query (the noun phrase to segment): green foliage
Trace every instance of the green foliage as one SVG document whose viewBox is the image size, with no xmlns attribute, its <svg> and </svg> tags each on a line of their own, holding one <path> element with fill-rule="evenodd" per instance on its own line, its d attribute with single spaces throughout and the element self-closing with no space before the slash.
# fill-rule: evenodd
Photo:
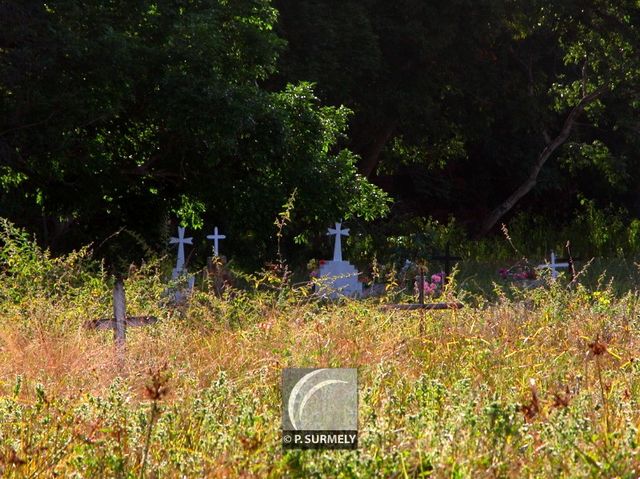
<svg viewBox="0 0 640 479">
<path fill-rule="evenodd" d="M 631 253 L 627 248 L 623 248 L 624 243 L 619 239 L 624 240 L 626 231 L 625 220 L 626 212 L 622 211 L 617 211 L 611 207 L 602 209 L 598 209 L 594 202 L 583 198 L 581 202 L 583 210 L 576 220 L 581 224 L 583 230 L 587 235 L 587 240 L 595 255 L 601 255 L 606 252 L 623 255 L 627 252 Z"/>
<path fill-rule="evenodd" d="M 359 258 L 387 255 L 389 248 L 371 237 L 369 222 L 389 215 L 386 234 L 399 237 L 417 233 L 409 217 L 430 218 L 447 225 L 451 218 L 471 237 L 485 217 L 527 179 L 535 160 L 562 128 L 571 111 L 587 94 L 598 93 L 585 107 L 566 140 L 540 171 L 535 187 L 504 221 L 517 221 L 521 214 L 548 218 L 548 230 L 562 229 L 581 208 L 580 194 L 599 205 L 608 205 L 625 227 L 637 214 L 638 139 L 639 7 L 631 1 L 508 1 L 345 1 L 338 10 L 333 1 L 219 0 L 131 2 L 7 1 L 0 6 L 0 108 L 7 113 L 0 118 L 0 205 L 4 216 L 36 233 L 39 243 L 58 253 L 93 243 L 95 254 L 108 260 L 107 269 L 123 273 L 131 262 L 166 250 L 166 240 L 177 222 L 199 231 L 216 223 L 229 235 L 228 252 L 242 267 L 253 268 L 277 256 L 272 222 L 294 188 L 299 192 L 281 252 L 299 265 L 320 251 L 324 228 L 336 219 L 348 220 L 354 227 Z M 621 235 L 593 245 L 594 251 L 625 251 L 634 233 L 620 230 Z M 576 223 L 571 236 L 583 235 L 586 220 Z M 195 245 L 195 257 L 204 259 L 205 241 Z"/>
<path fill-rule="evenodd" d="M 551 158 L 544 167 L 533 192 L 523 199 L 522 210 L 552 217 L 560 209 L 565 218 L 577 208 L 576 192 L 605 203 L 612 201 L 635 213 L 637 207 L 631 199 L 640 164 L 633 152 L 637 150 L 637 85 L 640 38 L 635 27 L 640 11 L 633 2 L 552 2 L 548 1 L 430 2 L 405 1 L 392 3 L 373 1 L 349 2 L 337 13 L 331 1 L 276 2 L 282 17 L 277 29 L 289 42 L 279 61 L 282 80 L 300 79 L 316 81 L 319 95 L 333 104 L 346 104 L 354 111 L 350 139 L 351 148 L 361 155 L 360 170 L 383 186 L 396 200 L 395 211 L 446 221 L 452 214 L 472 235 L 488 214 L 526 180 L 535 161 L 548 143 L 560 132 L 571 108 L 586 94 L 601 90 L 601 97 L 591 102 L 570 135 L 571 148 L 566 148 L 560 163 Z M 557 220 L 556 227 L 563 226 L 564 217 Z"/>
<path fill-rule="evenodd" d="M 202 0 L 191 2 L 122 3 L 86 2 L 80 7 L 75 2 L 62 0 L 47 4 L 35 2 L 10 2 L 2 7 L 11 26 L 2 32 L 2 43 L 10 46 L 0 53 L 0 89 L 8 93 L 0 97 L 4 115 L 0 124 L 0 143 L 3 160 L 1 205 L 12 205 L 9 216 L 39 234 L 41 241 L 62 250 L 96 240 L 96 253 L 109 259 L 115 270 L 123 271 L 131 261 L 163 248 L 170 212 L 185 226 L 201 229 L 207 221 L 216 221 L 234 236 L 235 253 L 257 262 L 268 258 L 270 225 L 287 195 L 295 187 L 300 192 L 298 217 L 301 228 L 321 224 L 351 214 L 373 218 L 385 213 L 386 195 L 356 175 L 355 156 L 337 145 L 346 130 L 348 110 L 322 106 L 307 83 L 289 85 L 279 91 L 268 91 L 260 85 L 275 72 L 276 58 L 284 43 L 272 31 L 278 14 L 267 2 Z M 114 231 L 130 231 L 132 235 L 114 235 Z M 143 238 L 144 249 L 134 237 Z"/>
<path fill-rule="evenodd" d="M 398 270 L 403 267 L 406 261 L 426 263 L 432 255 L 443 253 L 448 243 L 451 249 L 451 254 L 459 255 L 465 253 L 462 249 L 466 247 L 467 239 L 463 229 L 452 219 L 447 223 L 441 223 L 431 218 L 419 218 L 396 215 L 392 221 L 375 223 L 371 225 L 359 224 L 360 233 L 356 236 L 347 240 L 347 246 L 350 257 L 367 268 L 375 258 L 384 263 L 393 263 Z"/>
<path fill-rule="evenodd" d="M 17 303 L 30 298 L 44 297 L 60 299 L 69 298 L 75 296 L 73 291 L 85 287 L 87 282 L 93 282 L 99 278 L 99 266 L 90 256 L 88 247 L 62 257 L 52 257 L 48 251 L 43 251 L 27 232 L 16 227 L 6 219 L 0 218 L 0 279 L 4 285 L 0 292 L 0 303 L 7 304 L 10 300 Z"/>
<path fill-rule="evenodd" d="M 606 145 L 601 140 L 595 140 L 590 143 L 573 144 L 573 143 L 568 144 L 566 149 L 567 153 L 562 159 L 563 165 L 568 171 L 577 175 L 584 170 L 594 170 L 602 177 L 615 189 L 619 191 L 625 191 L 629 185 L 630 176 L 627 170 L 627 164 L 626 157 L 614 156 Z"/>
</svg>

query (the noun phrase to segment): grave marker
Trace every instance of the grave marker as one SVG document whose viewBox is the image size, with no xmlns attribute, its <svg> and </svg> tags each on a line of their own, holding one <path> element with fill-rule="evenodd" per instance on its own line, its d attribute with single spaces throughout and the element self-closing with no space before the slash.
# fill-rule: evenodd
<svg viewBox="0 0 640 479">
<path fill-rule="evenodd" d="M 219 256 L 219 240 L 224 239 L 226 239 L 226 236 L 224 235 L 219 234 L 217 225 L 214 229 L 214 233 L 215 234 L 206 236 L 207 239 L 213 240 L 214 244 L 214 256 L 217 257 Z"/>
<path fill-rule="evenodd" d="M 319 277 L 321 284 L 316 287 L 316 292 L 331 298 L 335 298 L 342 295 L 351 296 L 362 296 L 362 284 L 358 279 L 359 273 L 356 268 L 347 261 L 342 260 L 341 241 L 341 237 L 349 235 L 349 229 L 342 229 L 340 222 L 335 222 L 335 228 L 328 228 L 327 235 L 334 235 L 335 237 L 333 260 L 320 262 Z"/>
<path fill-rule="evenodd" d="M 119 368 L 122 370 L 124 366 L 124 352 L 126 340 L 126 328 L 133 327 L 144 326 L 154 324 L 159 320 L 153 316 L 146 316 L 126 317 L 126 302 L 124 286 L 122 280 L 115 280 L 113 292 L 114 314 L 114 318 L 104 318 L 88 321 L 85 325 L 86 329 L 107 330 L 114 330 L 114 340 L 118 356 Z"/>
<path fill-rule="evenodd" d="M 335 228 L 329 228 L 327 234 L 328 235 L 335 235 L 335 240 L 333 261 L 342 261 L 341 240 L 341 236 L 349 236 L 349 229 L 342 230 L 340 221 L 335 223 Z"/>
<path fill-rule="evenodd" d="M 178 237 L 170 237 L 170 244 L 178 244 L 178 253 L 176 265 L 174 272 L 178 271 L 178 275 L 184 270 L 185 258 L 184 245 L 188 244 L 192 245 L 192 237 L 184 238 L 185 231 L 185 227 L 178 227 Z"/>
<path fill-rule="evenodd" d="M 424 267 L 419 266 L 419 276 L 416 278 L 419 289 L 418 296 L 418 303 L 400 304 L 387 304 L 380 307 L 384 310 L 443 310 L 452 309 L 456 310 L 465 307 L 462 303 L 456 301 L 448 302 L 442 302 L 426 303 L 424 291 L 425 287 L 425 272 Z M 433 254 L 430 259 L 436 261 L 442 261 L 444 264 L 445 274 L 442 280 L 443 287 L 450 273 L 451 261 L 461 260 L 461 257 L 451 255 L 449 244 L 447 243 L 444 255 L 439 255 Z M 407 260 L 404 267 L 407 269 L 411 263 Z"/>
<path fill-rule="evenodd" d="M 172 279 L 176 280 L 183 276 L 186 276 L 187 288 L 189 290 L 193 289 L 195 282 L 195 277 L 192 275 L 188 275 L 185 266 L 185 254 L 184 245 L 187 244 L 192 245 L 192 237 L 184 238 L 186 227 L 178 227 L 178 237 L 170 237 L 170 244 L 178 244 L 178 251 L 176 265 L 172 272 Z M 177 289 L 174 294 L 174 299 L 176 303 L 180 303 L 184 301 L 187 295 L 183 290 Z"/>
<path fill-rule="evenodd" d="M 423 306 L 424 306 L 425 302 L 424 301 L 424 268 L 420 266 L 420 272 L 419 279 L 420 277 L 419 284 L 419 304 Z"/>
<path fill-rule="evenodd" d="M 557 263 L 555 254 L 552 250 L 551 255 L 551 259 L 550 263 L 546 263 L 544 264 L 538 265 L 537 269 L 551 269 L 551 275 L 552 279 L 556 279 L 558 275 L 556 268 L 565 268 L 569 267 L 569 262 L 563 262 Z"/>
<path fill-rule="evenodd" d="M 443 279 L 443 286 L 447 282 L 449 275 L 450 277 L 451 265 L 451 261 L 459 261 L 463 259 L 458 256 L 451 256 L 450 251 L 450 245 L 447 241 L 445 248 L 445 255 L 437 255 L 434 253 L 430 259 L 434 261 L 441 261 L 444 266 L 445 277 Z"/>
</svg>

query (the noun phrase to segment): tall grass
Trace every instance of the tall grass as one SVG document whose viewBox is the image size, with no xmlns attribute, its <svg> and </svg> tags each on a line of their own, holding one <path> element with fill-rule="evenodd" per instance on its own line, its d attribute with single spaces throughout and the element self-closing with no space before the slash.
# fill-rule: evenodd
<svg viewBox="0 0 640 479">
<path fill-rule="evenodd" d="M 471 307 L 455 311 L 385 311 L 376 299 L 323 304 L 310 298 L 306 287 L 295 288 L 256 276 L 257 288 L 229 289 L 222 295 L 200 289 L 186 306 L 168 306 L 158 263 L 132 270 L 125 283 L 129 314 L 151 314 L 161 319 L 156 325 L 128 330 L 125 369 L 119 372 L 111 332 L 85 330 L 84 321 L 112 315 L 110 280 L 85 250 L 63 258 L 50 258 L 23 235 L 5 224 L 2 240 L 0 298 L 0 470 L 3 477 L 485 477 L 638 477 L 638 439 L 640 385 L 638 295 L 635 289 L 618 295 L 606 280 L 599 287 L 567 286 L 562 281 L 528 291 L 481 283 L 495 295 L 491 301 L 459 289 L 466 279 L 460 271 L 456 291 Z M 360 448 L 356 451 L 283 451 L 280 444 L 280 375 L 283 367 L 358 367 L 360 407 Z"/>
</svg>

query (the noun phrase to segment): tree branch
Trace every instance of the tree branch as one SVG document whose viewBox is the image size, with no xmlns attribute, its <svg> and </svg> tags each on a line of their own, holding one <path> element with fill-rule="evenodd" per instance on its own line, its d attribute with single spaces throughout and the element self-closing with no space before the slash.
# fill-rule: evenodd
<svg viewBox="0 0 640 479">
<path fill-rule="evenodd" d="M 481 234 L 485 234 L 489 232 L 503 216 L 511 210 L 519 200 L 531 191 L 537 182 L 537 178 L 543 166 L 554 152 L 566 141 L 570 134 L 577 119 L 587 106 L 601 96 L 608 90 L 608 86 L 602 85 L 591 93 L 582 97 L 578 104 L 573 107 L 566 118 L 559 134 L 552 140 L 548 142 L 533 165 L 525 182 L 519 187 L 506 199 L 490 213 L 483 223 L 481 230 Z M 549 137 L 548 133 L 543 132 L 548 139 Z"/>
<path fill-rule="evenodd" d="M 0 131 L 0 136 L 4 136 L 6 134 L 11 132 L 29 128 L 36 126 L 39 126 L 48 122 L 53 117 L 56 112 L 55 111 L 50 113 L 48 117 L 43 120 L 42 120 L 28 124 L 23 125 L 10 128 L 7 129 L 1 132 Z"/>
</svg>

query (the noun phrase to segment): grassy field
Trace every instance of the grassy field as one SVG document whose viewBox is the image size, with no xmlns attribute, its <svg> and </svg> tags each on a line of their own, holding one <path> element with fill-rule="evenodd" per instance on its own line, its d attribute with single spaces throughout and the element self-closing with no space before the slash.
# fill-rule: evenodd
<svg viewBox="0 0 640 479">
<path fill-rule="evenodd" d="M 449 292 L 469 305 L 458 311 L 428 312 L 382 311 L 379 299 L 322 304 L 309 297 L 307 288 L 289 288 L 267 273 L 247 279 L 251 288 L 230 290 L 222 298 L 204 291 L 197 292 L 187 307 L 168 307 L 157 264 L 131 270 L 126 285 L 129 314 L 153 314 L 161 320 L 154 326 L 128 330 L 124 370 L 120 375 L 111 332 L 86 330 L 83 325 L 86 320 L 112 315 L 111 285 L 106 274 L 82 252 L 54 260 L 34 247 L 25 237 L 4 235 L 0 258 L 0 467 L 2 477 L 556 477 L 639 477 L 640 465 L 638 454 L 640 415 L 639 304 L 637 291 L 622 293 L 605 279 L 597 286 L 567 288 L 562 281 L 526 292 L 485 282 L 490 298 L 460 289 L 479 278 L 461 268 L 458 285 Z M 360 448 L 356 451 L 282 451 L 280 439 L 280 376 L 283 367 L 358 367 L 360 412 Z"/>
</svg>

